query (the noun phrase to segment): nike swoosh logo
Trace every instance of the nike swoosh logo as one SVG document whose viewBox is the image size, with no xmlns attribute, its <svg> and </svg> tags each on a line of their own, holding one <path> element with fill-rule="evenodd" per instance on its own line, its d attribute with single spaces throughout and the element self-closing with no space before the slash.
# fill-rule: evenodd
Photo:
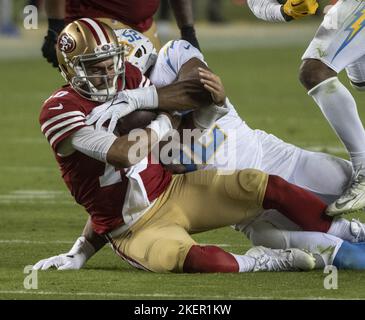
<svg viewBox="0 0 365 320">
<path fill-rule="evenodd" d="M 49 110 L 61 110 L 65 107 L 60 103 L 59 102 L 59 106 L 54 107 L 50 107 Z"/>
<path fill-rule="evenodd" d="M 341 209 L 346 206 L 349 202 L 356 198 L 356 196 L 351 196 L 353 197 L 345 201 L 340 201 L 342 202 L 337 201 L 335 202 L 335 206 L 337 209 Z"/>
<path fill-rule="evenodd" d="M 184 49 L 188 50 L 191 46 L 192 45 L 188 45 L 185 47 L 184 45 Z"/>
<path fill-rule="evenodd" d="M 300 5 L 304 3 L 304 1 L 302 1 L 296 4 L 292 4 L 292 7 L 295 7 Z"/>
</svg>

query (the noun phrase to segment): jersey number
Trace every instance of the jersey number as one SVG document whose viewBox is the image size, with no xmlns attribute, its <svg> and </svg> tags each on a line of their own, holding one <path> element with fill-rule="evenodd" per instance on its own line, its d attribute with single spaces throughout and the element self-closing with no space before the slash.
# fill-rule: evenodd
<svg viewBox="0 0 365 320">
<path fill-rule="evenodd" d="M 120 171 L 115 169 L 115 167 L 109 164 L 106 164 L 105 169 L 104 175 L 99 177 L 99 182 L 101 187 L 105 187 L 121 182 L 122 180 L 121 172 Z"/>
</svg>

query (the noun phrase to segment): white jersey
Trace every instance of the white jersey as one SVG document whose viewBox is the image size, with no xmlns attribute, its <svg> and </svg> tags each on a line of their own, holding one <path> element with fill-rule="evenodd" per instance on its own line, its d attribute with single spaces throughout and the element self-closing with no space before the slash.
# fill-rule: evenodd
<svg viewBox="0 0 365 320">
<path fill-rule="evenodd" d="M 361 0 L 339 0 L 328 12 L 325 16 L 313 39 L 301 59 L 314 59 L 319 60 L 338 73 L 346 69 L 349 78 L 352 82 L 357 83 L 365 82 L 365 47 L 363 44 L 365 41 L 365 1 Z M 276 0 L 248 0 L 248 5 L 252 12 L 260 19 L 267 21 L 286 21 L 279 16 L 280 6 Z"/>
<path fill-rule="evenodd" d="M 200 145 L 194 144 L 194 162 L 200 159 L 203 164 L 205 169 L 226 169 L 230 170 L 250 168 L 254 168 L 282 176 L 284 178 L 288 178 L 293 170 L 300 149 L 260 130 L 253 130 L 243 121 L 237 113 L 233 105 L 227 100 L 226 106 L 230 109 L 228 114 L 221 118 L 216 123 L 201 140 Z M 165 86 L 176 80 L 179 71 L 182 65 L 192 58 L 197 58 L 204 62 L 204 58 L 200 51 L 184 40 L 175 40 L 167 43 L 159 52 L 157 61 L 151 73 L 150 78 L 151 82 L 157 87 Z M 183 163 L 185 164 L 191 162 L 191 154 L 185 149 Z"/>
<path fill-rule="evenodd" d="M 365 49 L 364 45 L 365 39 L 365 1 L 355 0 L 339 0 L 326 15 L 315 36 L 301 59 L 307 59 L 311 58 L 320 60 L 338 73 L 345 68 L 351 81 L 358 82 L 365 82 Z"/>
</svg>

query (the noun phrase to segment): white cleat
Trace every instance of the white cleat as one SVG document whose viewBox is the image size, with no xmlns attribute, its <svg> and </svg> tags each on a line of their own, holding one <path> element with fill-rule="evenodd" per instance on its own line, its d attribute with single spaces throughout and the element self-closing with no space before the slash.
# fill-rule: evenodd
<svg viewBox="0 0 365 320">
<path fill-rule="evenodd" d="M 295 249 L 288 249 L 284 250 L 280 249 L 271 249 L 261 246 L 250 248 L 245 255 L 249 256 L 255 259 L 256 263 L 253 271 L 296 271 L 303 270 L 305 271 L 314 269 L 315 265 L 315 259 L 312 254 L 302 250 L 294 248 Z"/>
<path fill-rule="evenodd" d="M 358 220 L 356 219 L 352 219 L 350 223 L 350 229 L 351 233 L 354 237 L 355 238 L 351 241 L 356 243 L 361 242 L 365 242 L 365 225 Z"/>
<path fill-rule="evenodd" d="M 343 195 L 334 202 L 328 206 L 326 210 L 326 214 L 330 216 L 337 216 L 345 213 L 349 213 L 360 210 L 365 208 L 365 175 L 361 174 L 357 174 L 352 183 L 350 187 L 345 191 Z"/>
</svg>

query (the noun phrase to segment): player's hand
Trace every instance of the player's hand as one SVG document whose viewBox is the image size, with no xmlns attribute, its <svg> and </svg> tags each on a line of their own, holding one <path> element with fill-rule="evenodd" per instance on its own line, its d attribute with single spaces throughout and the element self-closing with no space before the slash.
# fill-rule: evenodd
<svg viewBox="0 0 365 320">
<path fill-rule="evenodd" d="M 92 244 L 83 236 L 78 238 L 69 252 L 41 260 L 34 265 L 33 268 L 35 270 L 47 270 L 50 268 L 55 268 L 58 270 L 76 270 L 81 269 L 86 262 L 91 256 L 95 254 L 95 250 Z"/>
<path fill-rule="evenodd" d="M 64 21 L 61 19 L 49 19 L 48 22 L 49 26 L 47 34 L 44 39 L 43 45 L 42 45 L 41 49 L 43 57 L 47 59 L 48 62 L 52 64 L 53 67 L 57 68 L 58 66 L 58 62 L 56 52 L 57 37 L 64 27 L 65 25 Z"/>
<path fill-rule="evenodd" d="M 33 268 L 35 270 L 47 270 L 51 268 L 55 268 L 58 270 L 77 270 L 82 268 L 86 261 L 85 256 L 84 256 L 80 254 L 71 255 L 65 254 L 60 254 L 60 255 L 41 260 L 34 265 Z"/>
<path fill-rule="evenodd" d="M 211 93 L 213 101 L 217 106 L 221 106 L 224 105 L 226 98 L 225 90 L 222 82 L 219 76 L 216 75 L 207 69 L 199 68 L 199 72 L 200 80 L 203 84 L 205 89 L 209 91 Z"/>
<path fill-rule="evenodd" d="M 317 0 L 287 0 L 283 7 L 283 10 L 286 15 L 295 19 L 299 19 L 308 15 L 314 15 L 316 12 L 319 5 L 318 4 Z"/>
<path fill-rule="evenodd" d="M 107 102 L 95 108 L 94 108 L 86 122 L 87 125 L 91 125 L 95 123 L 96 130 L 101 130 L 104 124 L 108 121 L 110 121 L 108 127 L 108 132 L 113 132 L 116 126 L 119 119 L 138 109 L 137 105 L 133 103 L 133 100 L 130 100 L 128 96 L 125 92 L 121 91 L 115 99 L 111 102 Z"/>
</svg>

